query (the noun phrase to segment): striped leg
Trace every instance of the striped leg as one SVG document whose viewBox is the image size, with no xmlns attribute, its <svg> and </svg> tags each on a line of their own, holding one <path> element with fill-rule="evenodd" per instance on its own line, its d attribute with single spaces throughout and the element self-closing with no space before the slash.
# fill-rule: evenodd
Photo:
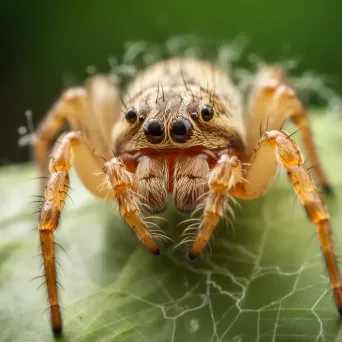
<svg viewBox="0 0 342 342">
<path fill-rule="evenodd" d="M 231 157 L 224 153 L 221 157 L 216 166 L 211 173 L 209 179 L 209 192 L 205 204 L 204 212 L 201 219 L 198 233 L 192 245 L 189 255 L 189 259 L 195 259 L 198 254 L 201 253 L 207 244 L 211 236 L 213 231 L 227 208 L 227 201 L 229 197 L 229 190 L 236 184 L 241 181 L 241 163 L 235 156 Z"/>
<path fill-rule="evenodd" d="M 292 185 L 310 220 L 315 224 L 330 280 L 331 286 L 334 292 L 335 301 L 338 311 L 342 316 L 342 289 L 338 266 L 335 257 L 333 244 L 331 238 L 330 219 L 328 211 L 319 194 L 311 176 L 304 164 L 304 159 L 297 145 L 291 137 L 282 131 L 273 130 L 264 133 L 259 142 L 244 176 L 246 181 L 238 184 L 238 186 L 230 192 L 232 196 L 248 199 L 252 199 L 261 196 L 268 188 L 271 180 L 276 171 L 278 163 L 282 164 L 286 168 L 288 176 Z"/>
<path fill-rule="evenodd" d="M 50 310 L 52 330 L 55 336 L 60 336 L 62 333 L 62 322 L 57 288 L 56 261 L 54 242 L 54 233 L 57 228 L 60 216 L 68 190 L 70 168 L 74 158 L 83 143 L 83 139 L 80 132 L 69 132 L 60 138 L 55 145 L 51 157 L 49 165 L 49 177 L 45 187 L 44 198 L 40 214 L 38 228 L 40 236 L 42 254 L 44 266 Z M 109 198 L 113 199 L 114 197 L 118 200 L 120 211 L 122 215 L 144 245 L 154 254 L 159 254 L 159 250 L 143 220 L 138 206 L 139 202 L 136 194 L 133 188 L 133 175 L 126 170 L 124 165 L 120 159 L 115 158 L 105 163 L 103 168 L 109 188 L 106 191 Z"/>
<path fill-rule="evenodd" d="M 69 178 L 69 171 L 72 158 L 72 148 L 78 145 L 81 138 L 80 133 L 76 132 L 70 132 L 60 139 L 60 143 L 55 145 L 49 165 L 49 177 L 45 187 L 44 198 L 40 214 L 38 228 L 40 236 L 42 254 L 45 274 L 50 311 L 52 329 L 54 336 L 60 336 L 62 333 L 62 322 L 57 288 L 56 261 L 54 241 L 54 232 L 58 225 L 60 216 L 68 190 Z"/>
<path fill-rule="evenodd" d="M 286 119 L 290 118 L 300 129 L 299 133 L 302 137 L 303 143 L 308 155 L 308 158 L 312 166 L 316 166 L 313 170 L 322 189 L 327 193 L 332 193 L 332 189 L 330 185 L 323 169 L 320 164 L 313 138 L 308 115 L 303 105 L 297 96 L 295 91 L 289 83 L 285 71 L 279 66 L 270 65 L 262 68 L 257 75 L 249 98 L 248 109 L 249 114 L 247 134 L 247 153 L 249 158 L 253 155 L 253 150 L 260 138 L 260 132 L 267 130 L 280 130 Z"/>
</svg>

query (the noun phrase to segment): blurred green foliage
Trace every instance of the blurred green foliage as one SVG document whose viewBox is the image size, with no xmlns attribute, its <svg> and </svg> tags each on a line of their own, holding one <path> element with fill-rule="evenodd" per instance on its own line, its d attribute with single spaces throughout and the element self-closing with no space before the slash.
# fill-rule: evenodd
<svg viewBox="0 0 342 342">
<path fill-rule="evenodd" d="M 342 89 L 342 27 L 341 23 L 342 1 L 336 0 L 290 0 L 286 1 L 260 0 L 235 1 L 231 0 L 191 1 L 177 0 L 167 1 L 151 0 L 143 2 L 138 0 L 70 1 L 61 1 L 55 2 L 37 0 L 33 1 L 3 1 L 0 5 L 0 32 L 3 44 L 2 55 L 1 109 L 2 127 L 6 127 L 0 137 L 0 157 L 2 162 L 27 159 L 26 151 L 19 150 L 16 146 L 18 136 L 17 129 L 20 125 L 26 125 L 25 110 L 29 109 L 33 110 L 35 124 L 39 121 L 69 79 L 81 81 L 86 77 L 86 66 L 93 65 L 101 72 L 108 71 L 108 56 L 122 56 L 126 41 L 145 40 L 162 43 L 171 36 L 183 34 L 191 34 L 218 43 L 232 39 L 239 34 L 245 34 L 249 40 L 243 60 L 247 59 L 249 53 L 254 53 L 268 61 L 289 58 L 298 58 L 301 62 L 298 72 L 309 69 L 336 77 L 335 88 Z"/>
</svg>

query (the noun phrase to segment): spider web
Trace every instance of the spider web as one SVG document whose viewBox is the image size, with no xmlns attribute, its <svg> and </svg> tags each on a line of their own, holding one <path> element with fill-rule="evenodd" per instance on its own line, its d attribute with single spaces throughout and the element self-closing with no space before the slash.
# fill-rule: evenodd
<svg viewBox="0 0 342 342">
<path fill-rule="evenodd" d="M 280 174 L 271 191 L 259 200 L 241 202 L 242 208 L 237 210 L 234 228 L 222 224 L 216 231 L 211 254 L 193 262 L 187 260 L 182 250 L 165 249 L 160 257 L 151 256 L 136 240 L 133 234 L 115 214 L 117 208 L 93 199 L 81 185 L 75 176 L 72 177 L 72 197 L 75 204 L 69 203 L 56 239 L 66 251 L 57 253 L 60 265 L 59 279 L 65 290 L 60 290 L 64 309 L 65 341 L 259 341 L 304 340 L 330 341 L 342 339 L 341 325 L 333 300 L 313 225 L 307 220 L 288 183 L 286 177 Z M 47 307 L 44 301 L 44 287 L 36 291 L 41 280 L 28 281 L 42 273 L 39 267 L 40 259 L 32 257 L 39 252 L 37 234 L 33 229 L 36 222 L 27 203 L 28 196 L 36 192 L 36 181 L 27 181 L 36 175 L 31 167 L 10 167 L 1 172 L 1 208 L 0 285 L 0 341 L 52 341 L 47 312 L 42 314 Z M 337 196 L 327 202 L 332 218 L 337 252 L 340 246 L 341 232 L 337 229 L 341 223 L 341 190 L 342 178 L 340 174 L 341 161 L 336 152 L 341 143 L 338 126 L 320 116 L 313 121 L 325 165 L 333 182 Z M 178 216 L 171 206 L 165 216 L 169 222 L 160 221 L 161 228 L 177 242 L 184 227 L 176 225 L 187 217 Z M 327 144 L 328 134 L 330 149 L 324 148 Z"/>
</svg>

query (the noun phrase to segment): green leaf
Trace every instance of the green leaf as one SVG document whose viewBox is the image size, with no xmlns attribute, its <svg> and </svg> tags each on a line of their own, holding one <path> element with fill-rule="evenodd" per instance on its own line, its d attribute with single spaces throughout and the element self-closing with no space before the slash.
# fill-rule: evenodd
<svg viewBox="0 0 342 342">
<path fill-rule="evenodd" d="M 334 304 L 314 225 L 310 223 L 292 190 L 286 176 L 281 171 L 269 193 L 258 200 L 241 202 L 241 209 L 235 208 L 234 230 L 223 222 L 216 230 L 216 237 L 211 243 L 212 253 L 194 262 L 188 261 L 183 250 L 164 249 L 160 257 L 151 256 L 138 242 L 133 233 L 117 214 L 117 206 L 93 198 L 73 175 L 71 196 L 74 203 L 69 201 L 56 236 L 57 241 L 65 250 L 58 249 L 59 279 L 63 287 L 60 292 L 64 309 L 64 341 L 203 341 L 342 340 L 341 323 Z M 37 205 L 29 205 L 30 196 L 39 193 L 35 169 L 30 165 L 2 167 L 0 182 L 1 219 L 0 224 L 0 341 L 53 341 L 50 330 L 44 286 L 37 290 L 43 279 L 29 280 L 42 274 L 39 253 L 36 215 L 32 214 Z M 340 123 L 331 120 L 326 116 L 314 116 L 313 127 L 322 163 L 333 184 L 336 196 L 325 199 L 331 214 L 337 253 L 341 247 L 342 168 Z M 169 222 L 160 221 L 160 227 L 178 243 L 185 226 L 177 224 L 187 217 L 175 213 L 170 201 L 170 210 L 164 215 Z"/>
</svg>

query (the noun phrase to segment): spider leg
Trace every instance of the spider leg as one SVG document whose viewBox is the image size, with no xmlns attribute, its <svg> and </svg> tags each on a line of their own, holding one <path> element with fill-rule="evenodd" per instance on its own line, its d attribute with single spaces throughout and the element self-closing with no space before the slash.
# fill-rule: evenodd
<svg viewBox="0 0 342 342">
<path fill-rule="evenodd" d="M 100 157 L 108 159 L 112 157 L 111 146 L 111 130 L 119 112 L 118 93 L 115 87 L 109 79 L 103 76 L 97 76 L 88 80 L 85 87 L 75 87 L 67 89 L 59 98 L 38 127 L 35 135 L 34 156 L 38 166 L 41 176 L 48 176 L 48 156 L 51 142 L 62 128 L 65 124 L 69 124 L 73 130 L 82 132 L 82 144 L 85 148 L 79 149 L 78 154 L 75 156 L 74 165 L 80 177 L 89 190 L 101 197 L 104 197 L 96 191 L 97 184 L 93 184 L 94 177 L 89 177 L 89 169 L 95 170 L 102 166 L 102 162 Z M 85 159 L 87 162 L 87 167 L 85 167 Z"/>
<path fill-rule="evenodd" d="M 224 214 L 229 196 L 229 190 L 236 184 L 241 181 L 241 163 L 235 156 L 231 157 L 224 153 L 220 158 L 216 166 L 210 174 L 208 183 L 209 187 L 209 192 L 205 202 L 204 212 L 200 222 L 198 233 L 192 245 L 189 255 L 190 259 L 194 259 L 206 246 L 211 236 L 213 231 L 220 219 Z"/>
<path fill-rule="evenodd" d="M 240 183 L 233 189 L 229 192 L 232 196 L 247 199 L 252 199 L 261 196 L 268 188 L 279 163 L 285 167 L 290 181 L 300 201 L 304 207 L 309 218 L 316 226 L 322 252 L 324 257 L 330 280 L 331 286 L 334 292 L 335 302 L 339 312 L 342 316 L 342 290 L 339 272 L 334 252 L 333 243 L 331 239 L 330 218 L 326 207 L 319 194 L 312 178 L 308 170 L 305 166 L 303 156 L 294 140 L 284 131 L 272 130 L 264 133 L 261 138 L 251 159 L 250 165 L 246 170 L 244 177 L 246 182 Z"/>
<path fill-rule="evenodd" d="M 50 310 L 51 323 L 54 336 L 58 336 L 62 334 L 62 322 L 57 287 L 56 262 L 54 239 L 54 232 L 58 225 L 60 216 L 68 190 L 69 176 L 68 177 L 72 156 L 72 148 L 80 144 L 81 136 L 79 132 L 69 132 L 61 140 L 60 144 L 56 144 L 52 154 L 49 165 L 49 177 L 45 187 L 44 196 L 38 224 L 44 268 L 45 273 Z"/>
<path fill-rule="evenodd" d="M 248 148 L 247 153 L 248 159 L 252 156 L 254 148 L 258 142 L 263 131 L 270 130 L 281 130 L 286 119 L 291 118 L 292 121 L 299 127 L 304 146 L 307 151 L 310 163 L 316 167 L 312 169 L 325 192 L 332 193 L 332 189 L 324 172 L 320 165 L 313 138 L 308 115 L 305 109 L 288 80 L 285 71 L 279 66 L 264 66 L 257 75 L 249 99 L 248 107 L 249 117 L 249 122 L 247 132 L 247 144 Z"/>
<path fill-rule="evenodd" d="M 74 157 L 78 153 L 78 149 L 84 144 L 81 132 L 72 131 L 60 137 L 59 142 L 55 144 L 51 156 L 49 166 L 49 177 L 45 187 L 44 197 L 40 214 L 38 226 L 40 237 L 42 253 L 50 307 L 51 322 L 54 335 L 61 335 L 62 331 L 62 324 L 57 287 L 56 267 L 54 241 L 54 232 L 57 228 L 61 212 L 67 195 L 68 195 L 69 173 Z M 139 199 L 137 194 L 134 189 L 133 174 L 125 170 L 125 166 L 120 158 L 115 158 L 104 163 L 103 170 L 105 174 L 104 179 L 108 184 L 108 189 L 106 189 L 107 197 L 111 199 L 116 198 L 119 204 L 120 212 L 145 246 L 155 254 L 159 254 L 159 250 L 142 218 L 139 208 Z"/>
</svg>

